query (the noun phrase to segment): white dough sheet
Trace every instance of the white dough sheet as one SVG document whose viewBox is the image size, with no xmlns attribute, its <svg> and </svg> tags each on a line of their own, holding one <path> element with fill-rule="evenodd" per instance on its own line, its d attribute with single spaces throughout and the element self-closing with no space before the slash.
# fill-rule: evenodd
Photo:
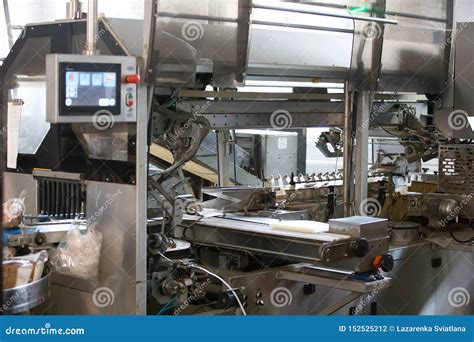
<svg viewBox="0 0 474 342">
<path fill-rule="evenodd" d="M 281 221 L 273 220 L 270 224 L 272 230 L 298 233 L 309 234 L 313 234 L 313 237 L 321 241 L 333 242 L 350 238 L 349 236 L 345 235 L 329 233 L 329 224 L 314 221 L 302 220 L 287 220 Z"/>
<path fill-rule="evenodd" d="M 285 220 L 279 221 L 273 220 L 270 224 L 272 229 L 275 230 L 290 231 L 304 233 L 309 233 L 313 234 L 318 233 L 324 233 L 329 231 L 329 224 L 314 221 L 302 220 Z"/>
</svg>

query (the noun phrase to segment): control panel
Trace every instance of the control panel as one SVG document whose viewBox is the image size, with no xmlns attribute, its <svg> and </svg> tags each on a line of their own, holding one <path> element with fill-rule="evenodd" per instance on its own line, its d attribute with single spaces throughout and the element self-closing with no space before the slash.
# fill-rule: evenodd
<svg viewBox="0 0 474 342">
<path fill-rule="evenodd" d="M 47 107 L 47 121 L 51 123 L 94 123 L 106 116 L 114 122 L 136 122 L 137 113 L 137 85 L 141 82 L 137 70 L 136 57 L 120 56 L 95 56 L 79 55 L 51 54 L 46 57 Z"/>
</svg>

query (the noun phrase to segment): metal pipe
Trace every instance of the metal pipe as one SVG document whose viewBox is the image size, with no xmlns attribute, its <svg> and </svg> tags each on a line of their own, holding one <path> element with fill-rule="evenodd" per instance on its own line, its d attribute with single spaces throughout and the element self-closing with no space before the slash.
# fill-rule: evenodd
<svg viewBox="0 0 474 342">
<path fill-rule="evenodd" d="M 398 21 L 394 20 L 372 17 L 352 16 L 354 15 L 332 12 L 319 10 L 311 7 L 314 7 L 310 5 L 303 7 L 296 7 L 295 4 L 287 4 L 283 3 L 273 4 L 272 5 L 264 3 L 253 3 L 252 7 L 255 8 L 271 10 L 291 12 L 294 13 L 309 14 L 325 16 L 338 18 L 355 20 L 373 22 L 383 24 L 387 24 L 398 25 Z"/>
<path fill-rule="evenodd" d="M 98 0 L 88 0 L 87 26 L 86 41 L 86 49 L 84 50 L 84 54 L 89 55 L 93 55 L 97 54 L 97 41 L 96 36 L 97 38 L 98 24 Z"/>
<path fill-rule="evenodd" d="M 354 29 L 345 29 L 329 27 L 303 24 L 292 24 L 281 22 L 264 21 L 256 20 L 252 20 L 249 24 L 260 25 L 273 26 L 294 29 L 302 29 L 333 32 L 353 34 L 354 33 Z"/>
<path fill-rule="evenodd" d="M 157 16 L 161 18 L 171 18 L 175 19 L 194 20 L 198 20 L 209 21 L 211 20 L 216 22 L 237 23 L 239 23 L 239 18 L 222 17 L 210 15 L 200 15 L 188 14 L 182 13 L 176 14 L 169 12 L 157 12 L 155 18 Z"/>
<path fill-rule="evenodd" d="M 8 0 L 3 0 L 3 4 L 5 20 L 6 25 L 7 35 L 9 46 L 10 49 L 12 49 L 14 42 L 13 38 L 13 34 L 12 30 L 13 30 L 11 23 L 10 13 Z"/>
<path fill-rule="evenodd" d="M 70 0 L 67 4 L 67 18 L 73 20 L 80 19 L 82 14 L 82 3 L 78 0 Z"/>
<path fill-rule="evenodd" d="M 347 79 L 344 84 L 344 98 L 345 102 L 344 113 L 344 129 L 343 152 L 343 191 L 344 213 L 344 217 L 349 217 L 351 214 L 350 192 L 351 186 L 351 179 L 350 169 L 351 159 L 350 161 L 351 152 L 350 154 L 351 146 L 351 100 L 349 88 L 349 82 Z"/>
</svg>

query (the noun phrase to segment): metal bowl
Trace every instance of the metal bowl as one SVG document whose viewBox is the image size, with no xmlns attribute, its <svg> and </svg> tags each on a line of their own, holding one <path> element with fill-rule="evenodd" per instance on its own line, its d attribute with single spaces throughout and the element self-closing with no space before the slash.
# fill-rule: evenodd
<svg viewBox="0 0 474 342">
<path fill-rule="evenodd" d="M 50 272 L 46 266 L 43 277 L 31 283 L 21 286 L 9 289 L 5 289 L 3 292 L 4 304 L 3 302 L 2 313 L 10 315 L 28 311 L 46 301 L 50 294 Z"/>
</svg>

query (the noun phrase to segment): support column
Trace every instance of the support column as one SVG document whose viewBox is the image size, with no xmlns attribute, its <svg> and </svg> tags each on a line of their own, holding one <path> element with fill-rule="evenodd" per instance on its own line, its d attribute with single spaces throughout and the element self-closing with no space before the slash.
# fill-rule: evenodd
<svg viewBox="0 0 474 342">
<path fill-rule="evenodd" d="M 222 187 L 230 185 L 230 173 L 229 169 L 230 163 L 230 155 L 228 149 L 227 139 L 226 132 L 222 130 L 216 131 L 217 139 L 218 161 L 218 178 L 219 182 L 218 186 Z"/>
<path fill-rule="evenodd" d="M 86 49 L 84 50 L 84 54 L 89 55 L 97 55 L 97 43 L 98 21 L 98 5 L 97 0 L 88 0 L 88 9 L 86 27 L 87 25 L 86 38 Z"/>
<path fill-rule="evenodd" d="M 148 183 L 148 131 L 149 113 L 148 88 L 144 85 L 139 85 L 137 91 L 138 100 L 137 105 L 136 140 L 136 191 L 136 200 L 135 235 L 135 242 L 136 258 L 135 275 L 136 283 L 134 286 L 136 293 L 136 309 L 135 314 L 140 315 L 146 315 L 146 300 L 147 296 L 146 292 L 147 276 L 146 268 L 147 252 L 147 205 Z"/>
<path fill-rule="evenodd" d="M 351 97 L 349 89 L 349 83 L 348 79 L 345 83 L 345 89 L 344 87 L 345 94 L 344 99 L 345 103 L 344 124 L 343 156 L 343 190 L 344 212 L 344 217 L 348 217 L 351 216 L 351 185 L 353 181 L 351 173 L 351 158 L 352 152 L 351 133 L 352 135 L 351 126 L 351 112 L 352 108 L 351 103 Z"/>
<path fill-rule="evenodd" d="M 359 209 L 364 200 L 367 199 L 368 193 L 368 183 L 367 179 L 368 173 L 369 130 L 370 117 L 371 99 L 370 92 L 364 91 L 357 94 L 357 124 L 355 130 L 355 142 L 353 162 L 355 166 L 355 178 L 353 202 L 355 206 L 355 210 L 356 214 L 360 214 Z"/>
</svg>

